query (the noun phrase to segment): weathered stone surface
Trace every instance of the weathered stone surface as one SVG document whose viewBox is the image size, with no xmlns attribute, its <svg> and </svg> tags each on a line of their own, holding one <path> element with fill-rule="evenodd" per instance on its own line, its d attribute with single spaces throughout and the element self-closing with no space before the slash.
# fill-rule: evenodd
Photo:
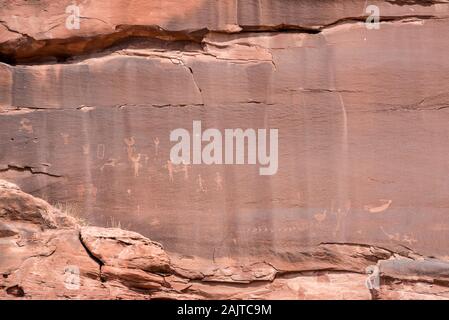
<svg viewBox="0 0 449 320">
<path fill-rule="evenodd" d="M 81 29 L 68 30 L 65 23 L 67 19 L 66 8 L 73 3 L 68 0 L 52 1 L 48 0 L 31 3 L 21 0 L 5 0 L 0 2 L 1 31 L 0 35 L 1 53 L 21 58 L 31 58 L 42 55 L 56 54 L 61 56 L 103 48 L 132 35 L 153 35 L 164 39 L 195 38 L 195 31 L 213 30 L 232 34 L 244 30 L 273 30 L 277 29 L 315 31 L 344 22 L 365 21 L 367 15 L 364 2 L 354 0 L 324 1 L 319 2 L 311 0 L 298 2 L 293 0 L 285 1 L 268 0 L 260 1 L 253 0 L 223 1 L 218 2 L 201 0 L 184 2 L 180 5 L 177 0 L 163 1 L 134 1 L 130 3 L 117 0 L 100 3 L 91 0 L 80 3 Z M 376 0 L 369 3 L 380 8 L 383 19 L 392 21 L 413 17 L 425 19 L 447 17 L 448 4 L 442 1 L 414 1 L 408 4 Z"/>
<path fill-rule="evenodd" d="M 83 227 L 80 234 L 81 240 L 90 253 L 99 260 L 106 266 L 139 269 L 151 272 L 165 272 L 169 271 L 169 259 L 161 245 L 150 240 L 137 233 L 118 229 L 107 229 L 95 227 Z"/>
<path fill-rule="evenodd" d="M 147 1 L 84 1 L 81 5 L 81 29 L 69 31 L 65 26 L 67 1 L 12 1 L 0 1 L 0 178 L 10 180 L 29 193 L 51 202 L 74 206 L 89 224 L 105 227 L 121 226 L 143 235 L 141 239 L 123 231 L 88 228 L 82 229 L 84 244 L 103 265 L 113 297 L 132 298 L 126 287 L 157 286 L 157 295 L 171 297 L 177 295 L 149 276 L 155 266 L 172 277 L 199 281 L 219 281 L 252 285 L 254 278 L 277 282 L 279 273 L 331 270 L 336 282 L 360 277 L 345 272 L 363 273 L 366 267 L 383 259 L 410 258 L 418 265 L 404 267 L 398 274 L 420 274 L 428 262 L 417 262 L 414 252 L 448 261 L 449 223 L 447 193 L 448 118 L 449 42 L 443 30 L 449 29 L 449 4 L 445 1 L 369 1 L 380 8 L 382 22 L 379 30 L 368 30 L 364 24 L 367 15 L 364 1 L 346 0 L 318 1 Z M 170 148 L 169 133 L 176 128 L 191 129 L 193 120 L 201 120 L 204 128 L 279 128 L 279 168 L 276 175 L 260 177 L 257 166 L 174 166 L 168 161 Z M 75 222 L 9 185 L 11 191 L 0 191 L 5 200 L 0 203 L 1 235 L 47 232 Z M 400 295 L 382 288 L 379 297 L 412 297 L 414 282 L 392 273 L 403 282 Z M 6 262 L 10 269 L 28 256 L 29 249 Z M 143 240 L 144 235 L 163 244 L 171 259 L 161 249 Z M 36 242 L 29 250 L 39 255 L 49 253 Z M 302 282 L 314 287 L 314 275 L 300 276 Z M 432 291 L 417 290 L 414 297 L 431 297 Z M 428 277 L 438 280 L 444 272 L 439 268 Z M 22 292 L 14 286 L 10 292 Z M 203 296 L 194 290 L 188 294 Z"/>
<path fill-rule="evenodd" d="M 75 223 L 65 227 L 57 225 L 48 228 L 46 222 L 38 219 L 10 220 L 2 215 L 0 222 L 2 229 L 0 245 L 2 252 L 0 263 L 0 298 L 41 299 L 145 299 L 158 298 L 183 299 L 380 299 L 447 298 L 447 262 L 426 258 L 412 252 L 395 252 L 380 248 L 351 244 L 326 244 L 301 252 L 295 252 L 296 258 L 291 255 L 287 270 L 280 264 L 261 261 L 244 265 L 232 260 L 219 260 L 212 263 L 208 260 L 172 254 L 170 259 L 160 245 L 136 233 L 115 228 L 81 227 Z M 370 292 L 365 285 L 367 280 L 366 267 L 378 265 L 380 273 L 380 287 Z M 2 199 L 19 191 L 15 185 L 1 180 Z M 26 195 L 16 201 L 24 200 L 30 205 L 52 207 L 43 200 Z M 16 205 L 4 203 L 4 207 L 7 211 Z M 57 209 L 48 211 L 51 218 Z M 35 227 L 24 228 L 24 223 Z"/>
<path fill-rule="evenodd" d="M 449 280 L 449 262 L 435 259 L 421 259 L 417 260 L 403 259 L 393 260 L 382 261 L 379 265 L 380 270 L 384 276 L 394 279 L 400 278 L 401 279 L 411 281 L 419 281 L 441 283 L 447 283 Z"/>
<path fill-rule="evenodd" d="M 264 261 L 242 264 L 229 260 L 218 260 L 212 263 L 208 260 L 172 254 L 170 258 L 160 245 L 136 233 L 116 228 L 81 227 L 74 222 L 71 226 L 54 224 L 50 229 L 44 220 L 24 218 L 4 204 L 5 209 L 13 213 L 8 217 L 0 216 L 0 246 L 2 254 L 0 261 L 0 299 L 149 299 L 154 298 L 187 299 L 359 299 L 382 298 L 386 299 L 447 298 L 447 262 L 424 257 L 412 252 L 396 252 L 367 245 L 343 244 L 326 244 L 304 251 L 295 253 L 296 257 L 290 257 L 287 270 L 282 264 L 270 264 Z M 378 265 L 381 283 L 374 293 L 369 291 L 365 285 L 367 280 L 366 267 Z M 13 184 L 0 180 L 2 200 L 16 194 L 19 189 Z M 52 207 L 42 200 L 23 193 L 21 199 L 29 205 Z M 55 209 L 48 212 L 49 217 L 56 220 L 55 213 L 61 217 L 65 214 Z"/>
<path fill-rule="evenodd" d="M 115 280 L 120 282 L 127 287 L 134 289 L 149 290 L 154 290 L 161 289 L 166 283 L 163 277 L 157 275 L 151 274 L 141 270 L 104 266 L 101 271 L 102 279 L 106 281 L 111 281 Z"/>
<path fill-rule="evenodd" d="M 38 224 L 43 227 L 54 228 L 57 226 L 56 218 L 52 212 L 54 209 L 49 204 L 42 200 L 34 198 L 34 197 L 21 191 L 16 185 L 4 181 L 0 186 L 0 197 L 2 200 L 0 203 L 0 217 L 6 220 L 13 220 L 25 221 Z"/>
</svg>

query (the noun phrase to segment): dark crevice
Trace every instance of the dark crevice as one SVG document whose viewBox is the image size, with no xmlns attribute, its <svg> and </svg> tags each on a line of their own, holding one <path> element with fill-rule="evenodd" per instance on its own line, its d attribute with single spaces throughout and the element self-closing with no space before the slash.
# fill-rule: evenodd
<svg viewBox="0 0 449 320">
<path fill-rule="evenodd" d="M 447 2 L 446 1 L 428 0 L 385 0 L 386 2 L 394 5 L 403 6 L 417 5 L 421 6 L 426 7 L 432 6 L 436 4 L 447 4 Z"/>
<path fill-rule="evenodd" d="M 158 26 L 138 26 L 118 25 L 112 33 L 108 34 L 96 35 L 89 37 L 74 37 L 63 39 L 56 39 L 36 40 L 26 35 L 18 39 L 8 41 L 4 43 L 0 44 L 0 62 L 7 63 L 12 65 L 23 64 L 32 64 L 52 61 L 61 62 L 65 62 L 73 57 L 101 52 L 134 39 L 149 40 L 161 40 L 165 42 L 182 42 L 182 41 L 200 44 L 208 30 L 203 29 L 192 31 L 168 31 L 163 29 Z"/>
<path fill-rule="evenodd" d="M 61 178 L 64 176 L 60 175 L 36 170 L 36 168 L 31 166 L 26 166 L 8 165 L 7 168 L 1 169 L 0 168 L 0 172 L 14 171 L 23 172 L 28 172 L 34 175 L 40 175 L 38 174 L 45 175 L 56 178 Z"/>
<path fill-rule="evenodd" d="M 90 258 L 96 262 L 100 267 L 100 276 L 101 274 L 101 267 L 105 265 L 104 264 L 103 261 L 102 261 L 92 253 L 84 242 L 81 235 L 81 232 L 79 232 L 79 240 L 81 244 Z"/>
<path fill-rule="evenodd" d="M 23 297 L 25 296 L 25 292 L 23 288 L 21 286 L 17 285 L 11 287 L 8 287 L 6 290 L 7 294 L 10 295 L 17 297 Z"/>
<path fill-rule="evenodd" d="M 447 17 L 439 17 L 431 15 L 405 15 L 401 16 L 388 16 L 380 17 L 379 20 L 380 23 L 385 22 L 406 22 L 413 19 L 418 20 L 440 20 L 447 19 Z M 334 27 L 343 24 L 366 23 L 368 16 L 361 16 L 359 17 L 348 17 L 340 19 L 330 24 L 328 24 L 319 28 L 320 32 L 326 29 Z"/>
<path fill-rule="evenodd" d="M 98 264 L 99 269 L 98 270 L 98 280 L 102 283 L 106 282 L 107 280 L 103 277 L 102 273 L 102 269 L 104 265 L 104 262 L 102 261 L 92 253 L 84 242 L 82 238 L 81 232 L 79 232 L 79 237 L 78 237 L 81 244 L 87 254 L 94 262 Z"/>
<path fill-rule="evenodd" d="M 317 34 L 321 32 L 320 28 L 311 28 L 298 26 L 296 25 L 281 24 L 274 26 L 257 26 L 245 25 L 241 25 L 242 31 L 238 34 L 251 33 L 267 33 L 271 32 L 280 33 L 300 33 L 313 34 Z"/>
<path fill-rule="evenodd" d="M 74 37 L 63 39 L 53 39 L 37 40 L 19 32 L 22 37 L 0 44 L 0 61 L 9 65 L 26 64 L 39 64 L 49 62 L 64 63 L 75 57 L 103 52 L 134 39 L 145 40 L 159 40 L 166 43 L 185 42 L 201 46 L 205 36 L 210 30 L 206 28 L 190 31 L 191 30 L 172 31 L 166 30 L 156 25 L 118 25 L 112 33 L 108 34 L 95 35 L 88 37 Z M 283 24 L 270 26 L 240 25 L 241 31 L 231 32 L 216 30 L 212 32 L 228 34 L 263 33 L 273 32 L 278 33 L 304 33 L 313 35 L 321 33 L 323 30 L 343 24 L 366 22 L 367 16 L 359 17 L 346 17 L 323 26 L 307 27 L 296 25 Z M 448 17 L 439 17 L 431 15 L 405 15 L 403 16 L 388 16 L 380 18 L 380 22 L 405 22 L 412 19 L 421 20 L 444 19 Z M 5 23 L 0 21 L 6 27 Z M 12 30 L 11 32 L 19 33 Z"/>
</svg>

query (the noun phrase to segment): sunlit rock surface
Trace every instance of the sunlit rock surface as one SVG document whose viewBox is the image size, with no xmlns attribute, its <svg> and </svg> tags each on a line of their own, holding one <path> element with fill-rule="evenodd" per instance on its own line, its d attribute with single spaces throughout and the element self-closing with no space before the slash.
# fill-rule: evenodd
<svg viewBox="0 0 449 320">
<path fill-rule="evenodd" d="M 70 216 L 42 200 L 25 193 L 13 184 L 0 179 L 0 194 L 2 201 L 0 209 L 0 246 L 2 254 L 0 261 L 0 299 L 147 299 L 156 298 L 179 299 L 415 299 L 447 299 L 448 268 L 449 262 L 422 256 L 406 248 L 389 249 L 366 245 L 328 243 L 306 249 L 289 252 L 284 258 L 269 263 L 257 257 L 243 263 L 232 259 L 218 259 L 210 261 L 196 257 L 167 253 L 161 245 L 137 233 L 117 228 L 105 228 L 89 226 L 78 217 Z M 374 270 L 372 274 L 365 275 L 366 270 Z M 377 280 L 370 280 L 373 275 Z"/>
<path fill-rule="evenodd" d="M 364 1 L 339 0 L 331 1 L 141 1 L 86 1 L 80 5 L 80 30 L 68 30 L 66 25 L 68 1 L 11 1 L 0 1 L 0 178 L 16 183 L 24 192 L 73 209 L 92 227 L 122 227 L 163 244 L 165 249 L 182 263 L 205 266 L 218 264 L 230 267 L 236 279 L 248 280 L 261 270 L 262 278 L 273 278 L 273 269 L 298 271 L 298 266 L 307 265 L 308 270 L 342 269 L 356 273 L 326 275 L 331 280 L 306 276 L 318 296 L 329 286 L 342 286 L 350 277 L 360 288 L 363 298 L 372 297 L 365 290 L 365 268 L 371 264 L 358 258 L 343 261 L 351 266 L 340 266 L 340 260 L 327 257 L 316 259 L 302 252 L 319 252 L 330 245 L 347 250 L 375 247 L 386 251 L 367 261 L 388 260 L 392 252 L 413 251 L 445 261 L 449 256 L 448 174 L 449 166 L 449 90 L 449 37 L 449 4 L 444 1 L 369 1 L 381 9 L 380 29 L 368 29 L 364 23 L 367 15 Z M 279 130 L 279 167 L 276 175 L 260 176 L 258 165 L 173 165 L 170 161 L 170 132 L 180 127 L 192 131 L 192 121 L 201 120 L 203 128 L 275 128 Z M 144 265 L 151 264 L 152 259 L 139 261 L 133 270 L 123 269 L 115 256 L 107 263 L 93 253 L 106 266 L 105 276 L 126 287 L 147 281 Z M 74 242 L 72 256 L 84 251 L 74 231 L 65 231 L 64 247 Z M 405 298 L 414 285 L 406 281 L 401 292 L 383 291 L 384 297 Z M 38 219 L 26 207 L 12 212 L 21 219 Z M 202 272 L 203 277 L 220 278 L 228 272 Z M 166 288 L 166 282 L 150 277 L 151 286 Z M 285 298 L 313 298 L 313 294 L 294 294 Z M 416 298 L 434 294 L 425 290 L 416 293 Z M 49 215 L 38 223 L 54 224 Z M 219 297 L 229 297 L 226 292 L 216 289 Z M 199 267 L 187 272 L 198 276 Z M 241 287 L 226 289 L 240 294 Z M 279 277 L 286 286 L 298 287 Z M 111 294 L 99 289 L 98 296 Z M 91 258 L 88 263 L 97 269 Z"/>
</svg>

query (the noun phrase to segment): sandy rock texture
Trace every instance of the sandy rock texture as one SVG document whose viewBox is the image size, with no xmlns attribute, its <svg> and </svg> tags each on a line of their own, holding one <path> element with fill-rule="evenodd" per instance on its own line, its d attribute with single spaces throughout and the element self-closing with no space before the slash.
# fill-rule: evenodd
<svg viewBox="0 0 449 320">
<path fill-rule="evenodd" d="M 40 294 L 60 298 L 65 266 L 73 260 L 81 265 L 82 286 L 94 286 L 98 297 L 166 295 L 180 297 L 180 292 L 197 297 L 266 297 L 309 298 L 318 297 L 371 298 L 365 287 L 365 268 L 380 261 L 401 258 L 399 264 L 380 264 L 386 271 L 379 297 L 396 298 L 418 298 L 444 296 L 444 270 L 449 257 L 448 173 L 449 167 L 449 59 L 449 1 L 415 0 L 325 0 L 225 0 L 221 1 L 79 0 L 80 29 L 67 29 L 69 0 L 48 1 L 0 0 L 0 178 L 17 184 L 24 192 L 4 185 L 8 193 L 0 203 L 2 220 L 15 222 L 15 231 L 2 231 L 11 254 L 1 255 L 0 265 L 12 273 L 3 279 L 5 290 L 36 298 Z M 279 130 L 279 167 L 276 175 L 260 177 L 258 165 L 173 165 L 169 160 L 171 131 L 180 127 L 192 131 L 192 121 L 201 119 L 203 128 L 275 128 Z M 74 209 L 89 225 L 112 229 L 68 227 L 64 217 L 33 196 Z M 54 264 L 60 268 L 44 294 L 35 285 L 48 273 L 35 274 L 32 270 Z M 380 29 L 366 28 L 367 4 L 380 8 Z M 27 235 L 39 236 L 22 247 L 6 239 L 29 239 Z M 27 275 L 19 281 L 12 276 L 15 269 Z M 12 194 L 20 195 L 25 201 L 17 202 Z M 215 287 L 207 282 L 230 283 Z"/>
<path fill-rule="evenodd" d="M 393 250 L 366 245 L 344 244 L 322 244 L 313 249 L 289 253 L 290 263 L 257 261 L 243 265 L 230 260 L 211 263 L 197 258 L 168 254 L 161 245 L 137 233 L 117 228 L 105 228 L 79 225 L 79 221 L 54 208 L 44 201 L 25 193 L 13 184 L 0 180 L 0 193 L 2 205 L 0 211 L 0 246 L 2 254 L 0 261 L 0 299 L 148 299 L 155 298 L 178 299 L 424 299 L 447 299 L 448 271 L 449 262 L 421 256 L 407 249 Z M 379 285 L 370 290 L 366 283 L 369 279 L 365 269 L 375 267 L 379 275 Z"/>
</svg>

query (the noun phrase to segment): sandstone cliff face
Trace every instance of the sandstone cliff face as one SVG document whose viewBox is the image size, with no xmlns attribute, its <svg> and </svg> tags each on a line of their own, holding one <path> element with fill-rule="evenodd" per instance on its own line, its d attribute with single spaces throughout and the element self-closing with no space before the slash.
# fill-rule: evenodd
<svg viewBox="0 0 449 320">
<path fill-rule="evenodd" d="M 395 252 L 389 249 L 366 245 L 346 244 L 323 244 L 309 250 L 290 252 L 289 263 L 278 261 L 272 264 L 262 261 L 238 265 L 235 261 L 216 261 L 212 263 L 197 258 L 168 254 L 161 245 L 137 233 L 116 228 L 104 228 L 89 226 L 80 226 L 77 220 L 54 208 L 44 201 L 27 194 L 11 183 L 0 180 L 0 246 L 2 254 L 0 261 L 0 299 L 150 299 L 155 298 L 178 299 L 369 299 L 427 299 L 449 298 L 447 287 L 449 280 L 449 262 L 424 257 L 404 248 Z M 365 271 L 367 267 L 377 268 L 380 283 L 370 290 L 365 285 L 367 278 Z"/>
<path fill-rule="evenodd" d="M 172 292 L 166 276 L 173 276 L 180 287 L 194 287 L 192 294 L 203 296 L 204 279 L 243 280 L 250 283 L 259 276 L 284 286 L 303 287 L 283 275 L 291 272 L 336 270 L 325 277 L 298 276 L 316 290 L 324 290 L 318 281 L 331 277 L 325 286 L 343 286 L 345 282 L 357 283 L 356 296 L 370 297 L 364 287 L 364 267 L 397 254 L 408 256 L 398 248 L 447 261 L 449 218 L 447 214 L 449 135 L 448 119 L 449 43 L 449 4 L 445 1 L 369 1 L 380 9 L 381 21 L 379 30 L 366 29 L 366 1 L 340 0 L 177 1 L 121 0 L 80 2 L 80 29 L 69 30 L 66 26 L 68 0 L 42 1 L 0 0 L 0 177 L 18 184 L 24 191 L 48 201 L 76 206 L 84 219 L 94 226 L 121 226 L 164 244 L 166 250 L 190 266 L 185 273 L 172 271 L 160 247 L 135 234 L 103 230 L 71 231 L 55 229 L 43 232 L 44 242 L 52 241 L 51 232 L 62 232 L 67 240 L 52 246 L 86 261 L 86 285 L 98 286 L 98 296 L 107 297 L 112 289 L 100 289 L 109 281 L 127 289 L 149 282 L 157 292 Z M 168 162 L 170 149 L 169 132 L 177 128 L 192 129 L 192 120 L 201 120 L 205 128 L 279 128 L 279 169 L 275 176 L 260 176 L 256 166 L 176 166 Z M 52 215 L 34 217 L 27 207 L 14 211 L 15 219 L 32 220 L 32 229 L 44 223 L 49 228 L 60 226 Z M 118 237 L 134 249 L 121 261 L 116 257 Z M 385 266 L 396 280 L 395 267 L 415 273 L 422 266 L 389 264 Z M 258 290 L 266 285 L 231 285 L 219 288 L 240 293 L 243 287 Z M 416 288 L 406 277 L 400 291 L 390 291 L 398 297 Z M 201 266 L 218 264 L 229 269 L 199 272 Z M 28 261 L 58 259 L 45 251 Z M 367 261 L 351 251 L 369 250 Z M 98 263 L 104 268 L 101 274 L 109 280 L 101 283 Z M 158 258 L 140 261 L 140 253 Z M 333 251 L 346 254 L 342 262 Z M 217 289 L 216 294 L 231 295 Z M 105 257 L 103 251 L 115 253 Z M 95 243 L 92 248 L 83 241 Z"/>
</svg>

